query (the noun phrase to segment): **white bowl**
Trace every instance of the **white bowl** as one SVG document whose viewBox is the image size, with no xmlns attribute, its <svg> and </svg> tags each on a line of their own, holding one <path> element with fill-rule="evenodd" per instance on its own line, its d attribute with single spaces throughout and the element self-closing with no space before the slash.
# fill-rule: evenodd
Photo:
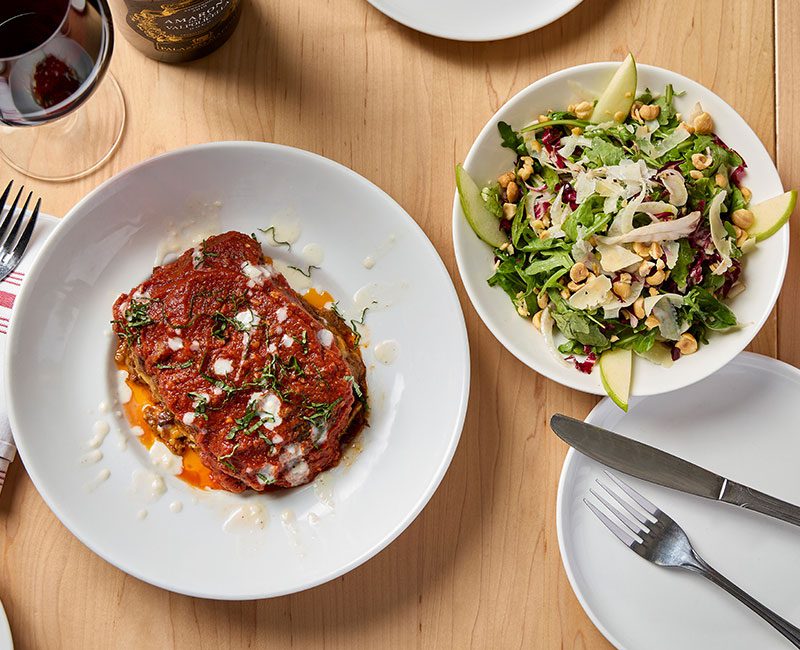
<svg viewBox="0 0 800 650">
<path fill-rule="evenodd" d="M 742 326 L 736 330 L 710 336 L 710 342 L 693 355 L 683 357 L 670 368 L 663 368 L 636 358 L 632 389 L 633 395 L 651 395 L 675 390 L 701 380 L 726 364 L 747 346 L 767 319 L 778 297 L 788 261 L 789 233 L 787 225 L 745 257 L 743 279 L 748 289 L 728 302 Z M 530 321 L 519 316 L 505 293 L 498 287 L 490 287 L 486 280 L 492 275 L 493 251 L 475 235 L 466 221 L 456 192 L 453 207 L 453 233 L 456 258 L 461 277 L 474 307 L 487 327 L 507 350 L 535 371 L 563 385 L 592 394 L 604 394 L 598 370 L 588 375 L 558 362 Z M 501 147 L 496 125 L 503 120 L 517 130 L 549 109 L 557 110 L 579 99 L 580 93 L 596 97 L 619 65 L 613 61 L 583 65 L 559 71 L 531 84 L 508 101 L 487 123 L 475 141 L 464 163 L 465 168 L 480 186 L 512 167 L 514 153 Z M 716 132 L 723 141 L 742 155 L 748 166 L 744 182 L 752 191 L 754 204 L 782 193 L 783 188 L 776 169 L 765 148 L 744 120 L 718 96 L 697 83 L 676 73 L 652 66 L 638 64 L 638 88 L 662 91 L 667 83 L 672 83 L 676 91 L 685 91 L 685 95 L 674 100 L 679 111 L 688 112 L 698 100 L 714 119 Z"/>
<path fill-rule="evenodd" d="M 377 553 L 405 529 L 425 505 L 443 477 L 457 445 L 465 415 L 469 382 L 469 354 L 463 317 L 452 283 L 438 255 L 420 228 L 390 197 L 353 171 L 314 154 L 283 146 L 247 142 L 209 144 L 183 149 L 149 160 L 109 180 L 80 202 L 46 242 L 17 300 L 9 336 L 8 389 L 10 417 L 21 457 L 35 485 L 57 517 L 92 550 L 121 569 L 152 584 L 189 595 L 229 599 L 261 598 L 299 591 L 343 574 Z M 276 261 L 307 267 L 301 249 L 312 242 L 324 247 L 324 259 L 313 274 L 314 286 L 331 291 L 343 310 L 354 312 L 350 297 L 361 287 L 374 284 L 374 294 L 386 305 L 367 314 L 364 351 L 370 394 L 370 427 L 359 436 L 360 451 L 307 486 L 268 494 L 237 495 L 199 491 L 166 474 L 167 494 L 155 500 L 131 477 L 146 470 L 160 473 L 123 418 L 98 405 L 112 403 L 118 392 L 109 322 L 113 300 L 148 276 L 158 249 L 174 225 L 185 233 L 234 229 L 250 233 L 277 223 L 287 230 L 292 220 L 302 225 L 300 239 L 291 250 L 267 248 Z M 246 516 L 226 532 L 222 525 L 241 505 L 264 508 L 264 530 Z M 97 420 L 112 428 L 101 447 L 102 459 L 84 457 Z M 375 345 L 387 339 L 398 342 L 397 360 L 386 366 L 375 352 Z M 361 264 L 369 254 L 375 258 L 374 269 Z"/>
</svg>

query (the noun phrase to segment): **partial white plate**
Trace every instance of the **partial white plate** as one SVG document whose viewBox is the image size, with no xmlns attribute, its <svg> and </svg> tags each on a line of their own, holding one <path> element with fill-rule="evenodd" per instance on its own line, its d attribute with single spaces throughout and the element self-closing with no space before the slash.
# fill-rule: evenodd
<svg viewBox="0 0 800 650">
<path fill-rule="evenodd" d="M 1 601 L 0 603 L 0 650 L 13 650 L 13 641 L 9 624 Z"/>
<path fill-rule="evenodd" d="M 747 290 L 728 302 L 742 325 L 741 329 L 711 336 L 709 345 L 702 347 L 696 354 L 682 358 L 669 369 L 636 359 L 631 393 L 635 395 L 649 395 L 663 393 L 689 385 L 711 374 L 726 364 L 747 346 L 767 319 L 778 297 L 788 261 L 789 230 L 787 225 L 747 255 L 743 275 Z M 535 371 L 563 385 L 588 393 L 605 394 L 597 369 L 589 376 L 557 361 L 529 320 L 519 317 L 507 295 L 498 287 L 488 287 L 487 280 L 492 274 L 493 255 L 491 248 L 479 240 L 466 221 L 456 192 L 453 207 L 453 230 L 455 253 L 461 277 L 473 305 L 485 324 L 506 349 Z M 518 129 L 548 110 L 566 106 L 580 99 L 596 98 L 619 64 L 606 62 L 578 66 L 560 71 L 535 82 L 509 100 L 487 123 L 472 146 L 463 165 L 480 186 L 512 167 L 514 153 L 500 146 L 497 123 L 502 120 Z M 781 181 L 768 152 L 744 120 L 719 97 L 699 84 L 676 73 L 648 65 L 638 64 L 638 87 L 662 91 L 667 83 L 672 83 L 676 91 L 684 91 L 685 95 L 676 99 L 678 109 L 687 113 L 698 100 L 713 117 L 716 133 L 730 146 L 740 153 L 748 165 L 744 183 L 752 190 L 754 204 L 784 192 Z"/>
<path fill-rule="evenodd" d="M 606 467 L 570 449 L 562 470 L 557 499 L 557 525 L 560 550 L 569 581 L 588 616 L 612 644 L 624 650 L 671 650 L 678 648 L 705 650 L 751 650 L 755 648 L 784 648 L 790 645 L 767 624 L 720 589 L 696 575 L 658 567 L 642 559 L 617 540 L 581 501 Z M 800 397 L 800 371 L 783 362 L 745 352 L 717 373 L 688 389 L 635 400 L 627 415 L 606 398 L 587 416 L 587 421 L 665 450 L 715 472 L 785 500 L 800 504 L 800 474 L 797 470 L 800 445 L 796 424 L 796 405 Z M 684 528 L 700 556 L 742 588 L 794 624 L 800 624 L 800 601 L 796 587 L 800 582 L 800 528 L 774 519 L 630 478 L 630 483 Z"/>
<path fill-rule="evenodd" d="M 469 382 L 469 356 L 464 320 L 452 283 L 433 246 L 410 217 L 385 193 L 347 168 L 314 154 L 278 145 L 240 142 L 199 145 L 160 156 L 120 174 L 80 201 L 46 243 L 19 296 L 10 333 L 8 366 L 10 415 L 19 451 L 31 478 L 54 513 L 86 546 L 121 569 L 156 586 L 191 595 L 227 599 L 270 597 L 309 588 L 349 571 L 380 551 L 410 524 L 437 488 L 457 446 L 465 413 Z M 111 365 L 114 344 L 108 328 L 113 299 L 148 276 L 158 247 L 176 227 L 178 239 L 205 230 L 205 234 L 235 229 L 250 233 L 277 223 L 288 230 L 293 221 L 302 226 L 301 236 L 289 254 L 283 248 L 266 248 L 274 258 L 307 267 L 299 252 L 312 242 L 324 248 L 324 260 L 313 276 L 315 286 L 328 290 L 350 311 L 355 291 L 373 282 L 377 297 L 391 305 L 367 314 L 369 348 L 364 352 L 371 398 L 371 426 L 359 437 L 362 450 L 309 486 L 267 495 L 207 494 L 167 475 L 167 494 L 151 504 L 131 492 L 133 471 L 151 469 L 146 450 L 130 433 L 125 420 L 98 407 L 116 397 L 116 372 Z M 225 533 L 222 522 L 240 505 L 262 505 L 266 512 L 266 528 Z M 107 421 L 112 430 L 101 447 L 103 459 L 95 464 L 80 463 L 97 420 Z M 388 366 L 375 359 L 374 345 L 392 339 L 400 346 L 396 361 Z M 373 254 L 377 263 L 369 271 L 361 261 Z M 168 506 L 178 500 L 184 508 L 175 514 Z M 108 479 L 99 483 L 102 470 L 111 471 Z"/>
<path fill-rule="evenodd" d="M 583 0 L 551 0 L 547 2 L 527 2 L 516 0 L 503 4 L 499 4 L 490 0 L 387 0 L 367 0 L 377 9 L 391 18 L 410 28 L 433 36 L 462 41 L 489 41 L 510 38 L 536 30 L 555 21 L 576 7 Z"/>
</svg>

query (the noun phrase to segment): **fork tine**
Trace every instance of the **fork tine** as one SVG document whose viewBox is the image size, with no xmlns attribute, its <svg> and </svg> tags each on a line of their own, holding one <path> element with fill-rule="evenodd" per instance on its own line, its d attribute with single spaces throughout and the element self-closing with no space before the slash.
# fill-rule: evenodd
<svg viewBox="0 0 800 650">
<path fill-rule="evenodd" d="M 584 497 L 583 502 L 617 538 L 630 548 L 636 546 L 639 542 L 598 509 L 598 508 Z"/>
<path fill-rule="evenodd" d="M 0 197 L 0 214 L 5 207 L 5 205 L 13 184 L 13 180 L 10 180 L 5 189 Z"/>
<path fill-rule="evenodd" d="M 14 248 L 11 259 L 8 264 L 11 265 L 16 266 L 16 260 L 21 257 L 25 250 L 31 237 L 37 221 L 41 204 L 41 198 L 38 198 L 33 211 L 25 228 L 19 238 Z"/>
<path fill-rule="evenodd" d="M 32 191 L 29 193 L 25 202 L 18 214 L 11 230 L 0 245 L 0 255 L 8 255 L 12 250 L 18 232 L 26 215 L 30 201 L 32 197 Z"/>
<path fill-rule="evenodd" d="M 597 484 L 617 502 L 621 506 L 642 525 L 649 529 L 652 525 L 654 519 L 642 513 L 637 509 L 630 505 L 627 501 L 598 479 L 596 479 Z"/>
<path fill-rule="evenodd" d="M 594 489 L 590 488 L 589 492 L 593 495 L 635 535 L 640 535 L 644 532 L 644 526 L 640 525 L 645 522 L 641 522 L 638 525 L 632 521 L 621 512 L 600 494 L 594 491 Z"/>
<path fill-rule="evenodd" d="M 0 241 L 2 241 L 6 231 L 11 223 L 14 217 L 15 212 L 21 195 L 24 189 L 23 185 L 18 191 L 16 196 L 2 223 L 0 226 Z M 5 198 L 5 192 L 4 195 Z"/>
<path fill-rule="evenodd" d="M 603 472 L 610 478 L 632 499 L 649 514 L 656 518 L 661 511 L 653 504 L 643 496 L 623 481 L 611 473 L 606 470 Z"/>
</svg>

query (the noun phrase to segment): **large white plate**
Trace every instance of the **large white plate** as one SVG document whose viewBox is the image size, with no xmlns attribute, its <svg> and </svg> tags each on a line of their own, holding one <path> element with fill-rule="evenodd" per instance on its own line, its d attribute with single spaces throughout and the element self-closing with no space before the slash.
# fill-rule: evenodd
<svg viewBox="0 0 800 650">
<path fill-rule="evenodd" d="M 611 643 L 622 649 L 671 650 L 675 648 L 741 650 L 791 647 L 786 641 L 767 624 L 720 589 L 695 574 L 653 566 L 620 543 L 582 502 L 605 467 L 571 449 L 562 470 L 557 503 L 557 528 L 562 559 L 572 587 L 590 618 Z M 800 504 L 800 474 L 797 469 L 800 446 L 796 423 L 796 405 L 800 397 L 800 371 L 780 361 L 745 352 L 720 371 L 692 387 L 665 395 L 636 399 L 626 415 L 608 399 L 601 401 L 586 420 L 665 450 L 725 476 L 788 501 Z M 757 599 L 793 623 L 800 624 L 800 601 L 796 585 L 800 584 L 800 528 L 755 513 L 689 495 L 631 478 L 631 484 L 684 528 L 700 556 Z"/>
<path fill-rule="evenodd" d="M 743 350 L 757 333 L 771 312 L 783 282 L 789 252 L 789 230 L 787 225 L 747 256 L 742 277 L 748 289 L 729 303 L 743 326 L 738 330 L 712 336 L 709 344 L 693 355 L 682 358 L 668 369 L 639 360 L 635 363 L 632 391 L 634 395 L 658 394 L 686 386 L 707 376 L 723 366 Z M 559 362 L 547 348 L 541 335 L 533 329 L 530 320 L 519 317 L 507 296 L 499 287 L 489 287 L 486 280 L 492 273 L 493 256 L 491 248 L 479 240 L 467 224 L 456 193 L 453 209 L 453 233 L 456 258 L 461 276 L 470 299 L 485 324 L 506 349 L 532 369 L 566 386 L 589 393 L 604 394 L 598 371 L 587 375 Z M 479 185 L 494 179 L 513 164 L 514 153 L 501 147 L 496 125 L 501 119 L 519 129 L 547 110 L 566 106 L 582 95 L 586 98 L 597 96 L 619 64 L 615 63 L 594 63 L 562 70 L 533 83 L 510 100 L 490 119 L 475 141 L 465 161 L 465 167 Z M 662 91 L 667 83 L 672 83 L 676 91 L 685 91 L 685 95 L 676 99 L 678 109 L 687 113 L 697 101 L 714 117 L 716 134 L 743 156 L 748 165 L 745 183 L 752 191 L 754 204 L 783 192 L 781 181 L 768 152 L 744 120 L 725 102 L 709 90 L 688 78 L 660 68 L 638 64 L 638 87 Z"/>
<path fill-rule="evenodd" d="M 13 642 L 10 627 L 1 601 L 0 604 L 0 650 L 13 650 Z"/>
<path fill-rule="evenodd" d="M 582 0 L 550 0 L 546 2 L 530 2 L 515 0 L 502 4 L 487 0 L 384 0 L 367 0 L 377 9 L 391 18 L 411 28 L 434 36 L 463 41 L 488 41 L 509 38 L 530 32 L 550 24 L 576 7 Z"/>
<path fill-rule="evenodd" d="M 341 575 L 376 554 L 404 530 L 426 504 L 445 473 L 457 445 L 465 413 L 469 379 L 468 347 L 463 316 L 450 278 L 431 244 L 413 220 L 386 194 L 344 166 L 307 152 L 265 143 L 220 143 L 187 148 L 147 161 L 104 184 L 76 206 L 46 244 L 19 297 L 10 333 L 8 375 L 11 419 L 19 451 L 33 481 L 52 510 L 71 531 L 97 554 L 134 576 L 167 589 L 197 596 L 231 599 L 267 597 L 302 590 Z M 355 291 L 371 282 L 378 285 L 377 296 L 393 304 L 367 314 L 369 347 L 365 352 L 371 398 L 371 426 L 360 435 L 362 450 L 312 485 L 269 495 L 207 497 L 173 477 L 167 477 L 168 494 L 150 505 L 131 493 L 132 473 L 149 465 L 148 456 L 121 418 L 100 412 L 99 403 L 115 396 L 115 372 L 111 366 L 110 308 L 116 296 L 148 276 L 157 248 L 171 230 L 194 219 L 197 223 L 185 227 L 248 232 L 297 219 L 303 231 L 291 254 L 280 248 L 267 249 L 272 256 L 306 266 L 297 254 L 307 243 L 321 244 L 325 257 L 313 284 L 330 291 L 346 310 Z M 268 520 L 264 531 L 224 532 L 222 522 L 240 504 L 263 504 Z M 94 465 L 80 463 L 96 420 L 106 420 L 113 429 L 101 447 L 104 458 Z M 399 355 L 392 365 L 376 362 L 373 345 L 390 338 L 399 344 Z M 87 488 L 105 468 L 111 476 L 89 492 Z M 361 262 L 370 253 L 377 258 L 370 271 Z M 184 510 L 173 514 L 168 505 L 180 500 Z M 136 519 L 141 509 L 149 511 L 145 520 Z"/>
</svg>

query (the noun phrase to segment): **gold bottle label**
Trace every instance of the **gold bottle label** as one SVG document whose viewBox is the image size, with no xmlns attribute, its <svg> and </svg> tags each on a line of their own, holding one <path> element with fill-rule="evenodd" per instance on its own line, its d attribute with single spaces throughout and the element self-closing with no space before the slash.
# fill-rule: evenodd
<svg viewBox="0 0 800 650">
<path fill-rule="evenodd" d="M 124 0 L 128 8 L 126 22 L 134 31 L 153 43 L 157 51 L 166 52 L 191 52 L 208 45 L 226 31 L 227 23 L 236 18 L 239 0 L 175 0 L 155 2 L 151 0 Z"/>
</svg>

